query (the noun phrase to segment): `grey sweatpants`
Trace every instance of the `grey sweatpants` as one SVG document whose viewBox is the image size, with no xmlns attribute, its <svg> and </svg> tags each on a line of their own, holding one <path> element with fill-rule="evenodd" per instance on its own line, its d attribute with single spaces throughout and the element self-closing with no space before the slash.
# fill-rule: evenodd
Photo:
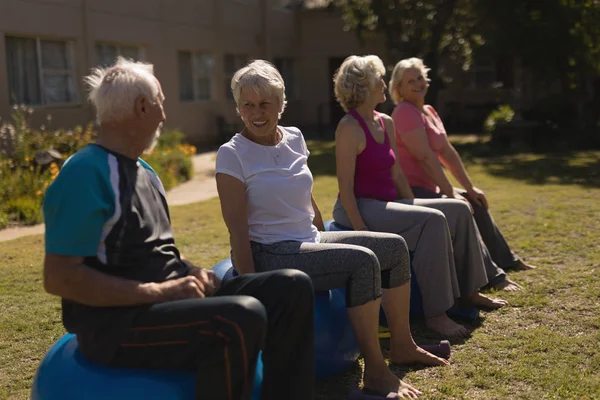
<svg viewBox="0 0 600 400">
<path fill-rule="evenodd" d="M 410 250 L 414 251 L 413 268 L 422 296 L 424 315 L 430 317 L 440 315 L 450 308 L 458 297 L 464 296 L 486 285 L 487 281 L 478 235 L 468 207 L 463 201 L 449 199 L 439 200 L 414 199 L 388 202 L 371 199 L 358 199 L 357 204 L 362 217 L 369 229 L 373 231 L 397 233 L 405 239 Z M 339 198 L 334 207 L 333 216 L 335 221 L 343 226 L 352 227 Z"/>
<path fill-rule="evenodd" d="M 309 243 L 294 241 L 284 241 L 271 244 L 251 243 L 254 264 L 256 272 L 262 272 L 283 269 L 297 269 L 303 271 L 312 278 L 314 289 L 318 291 L 346 287 L 346 307 L 359 306 L 380 297 L 382 288 L 387 289 L 397 287 L 410 281 L 410 261 L 406 242 L 398 235 L 387 233 L 349 231 L 346 232 L 320 232 L 320 243 Z"/>
<path fill-rule="evenodd" d="M 484 260 L 490 283 L 503 282 L 506 278 L 506 274 L 504 270 L 514 268 L 519 258 L 511 249 L 496 224 L 489 210 L 471 201 L 462 189 L 457 191 L 470 202 L 474 212 L 473 216 L 477 225 L 482 240 L 481 243 L 484 253 Z M 416 198 L 442 198 L 441 194 L 419 187 L 411 187 Z"/>
</svg>

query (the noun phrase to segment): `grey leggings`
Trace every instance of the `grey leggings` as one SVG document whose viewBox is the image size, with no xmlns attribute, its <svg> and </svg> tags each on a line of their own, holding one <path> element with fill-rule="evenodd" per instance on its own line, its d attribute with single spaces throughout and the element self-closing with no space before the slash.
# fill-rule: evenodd
<svg viewBox="0 0 600 400">
<path fill-rule="evenodd" d="M 312 279 L 314 288 L 322 291 L 342 287 L 346 288 L 346 307 L 360 306 L 381 296 L 381 290 L 400 286 L 410 281 L 410 264 L 407 246 L 403 238 L 395 234 L 371 232 L 348 231 L 346 232 L 320 232 L 320 243 L 310 243 L 294 241 L 284 241 L 271 244 L 251 242 L 255 271 L 262 272 L 283 269 L 298 269 L 309 275 Z"/>
</svg>

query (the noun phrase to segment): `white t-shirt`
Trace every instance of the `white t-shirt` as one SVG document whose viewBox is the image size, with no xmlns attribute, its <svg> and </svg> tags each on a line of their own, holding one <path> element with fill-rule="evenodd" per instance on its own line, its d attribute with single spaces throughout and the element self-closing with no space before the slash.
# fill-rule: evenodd
<svg viewBox="0 0 600 400">
<path fill-rule="evenodd" d="M 312 222 L 315 215 L 311 201 L 313 178 L 307 164 L 309 152 L 301 132 L 297 127 L 279 127 L 283 138 L 277 145 L 271 146 L 260 145 L 248 139 L 239 133 L 219 148 L 216 161 L 216 172 L 229 175 L 243 182 L 246 188 L 246 199 L 248 211 L 249 237 L 251 241 L 267 244 L 283 241 L 319 242 L 319 232 Z"/>
</svg>

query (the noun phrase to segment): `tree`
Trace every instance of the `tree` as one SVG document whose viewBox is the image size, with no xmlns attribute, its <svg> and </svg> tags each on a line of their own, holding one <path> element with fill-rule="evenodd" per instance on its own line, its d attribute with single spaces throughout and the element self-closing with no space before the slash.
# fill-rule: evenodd
<svg viewBox="0 0 600 400">
<path fill-rule="evenodd" d="M 347 27 L 356 31 L 360 38 L 377 33 L 384 35 L 390 56 L 394 61 L 411 56 L 421 57 L 432 70 L 431 77 L 430 101 L 435 102 L 438 90 L 443 86 L 444 73 L 442 60 L 451 60 L 469 69 L 474 52 L 480 52 L 497 61 L 507 60 L 509 65 L 517 61 L 539 87 L 544 88 L 559 84 L 561 96 L 578 110 L 575 121 L 581 123 L 581 127 L 598 125 L 600 110 L 600 0 L 347 0 L 330 0 L 341 9 Z"/>
<path fill-rule="evenodd" d="M 478 15 L 481 25 L 479 29 L 485 40 L 487 49 L 496 57 L 512 57 L 519 60 L 521 66 L 528 71 L 531 78 L 538 88 L 550 87 L 557 82 L 560 89 L 560 97 L 556 100 L 564 104 L 555 106 L 562 107 L 570 103 L 575 111 L 572 116 L 572 122 L 582 128 L 597 124 L 600 106 L 600 0 L 504 0 L 500 2 L 484 0 L 477 0 L 474 4 L 474 12 Z M 588 106 L 596 103 L 596 110 Z"/>
<path fill-rule="evenodd" d="M 432 83 L 430 90 L 430 99 L 434 104 L 437 97 L 437 92 L 442 88 L 444 79 L 441 60 L 446 57 L 469 68 L 473 47 L 481 43 L 481 38 L 477 33 L 477 16 L 474 12 L 471 0 L 339 0 L 335 3 L 342 9 L 344 18 L 348 28 L 355 30 L 360 38 L 373 33 L 382 33 L 385 38 L 390 57 L 395 61 L 408 57 L 421 57 L 432 70 L 430 76 Z"/>
</svg>

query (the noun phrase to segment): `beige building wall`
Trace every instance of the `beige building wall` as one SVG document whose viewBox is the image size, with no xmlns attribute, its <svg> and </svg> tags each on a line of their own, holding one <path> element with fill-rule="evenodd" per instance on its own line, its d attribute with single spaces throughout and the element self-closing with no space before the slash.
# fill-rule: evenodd
<svg viewBox="0 0 600 400">
<path fill-rule="evenodd" d="M 225 54 L 244 55 L 249 59 L 267 56 L 268 49 L 261 22 L 261 10 L 266 9 L 273 24 L 272 28 L 277 34 L 272 41 L 272 48 L 283 49 L 294 55 L 288 44 L 294 36 L 294 13 L 280 9 L 261 0 L 119 0 L 3 0 L 0 4 L 0 116 L 7 119 L 11 112 L 5 43 L 5 36 L 34 37 L 72 41 L 78 102 L 67 105 L 49 105 L 35 106 L 31 121 L 34 126 L 46 123 L 46 115 L 52 114 L 51 127 L 69 127 L 93 120 L 93 111 L 86 101 L 86 92 L 81 79 L 97 64 L 95 46 L 97 42 L 144 47 L 145 59 L 155 65 L 155 72 L 162 85 L 167 99 L 165 106 L 168 120 L 165 127 L 182 129 L 193 143 L 201 145 L 216 142 L 216 115 L 225 115 L 231 120 L 235 118 L 235 107 L 226 99 L 227 81 L 222 60 Z M 211 83 L 212 97 L 211 101 L 181 101 L 179 95 L 178 50 L 205 52 L 214 56 L 213 78 Z"/>
<path fill-rule="evenodd" d="M 337 104 L 333 96 L 333 74 L 343 59 L 351 55 L 358 55 L 375 54 L 385 59 L 387 55 L 384 42 L 377 38 L 368 39 L 361 43 L 353 32 L 344 31 L 344 25 L 339 11 L 315 10 L 306 10 L 301 13 L 300 34 L 300 46 L 302 53 L 302 57 L 298 67 L 302 81 L 301 90 L 301 97 L 304 101 L 302 105 L 302 114 L 308 125 L 320 124 L 329 125 L 336 124 L 339 116 L 335 115 L 336 109 L 339 114 L 341 109 Z"/>
</svg>

